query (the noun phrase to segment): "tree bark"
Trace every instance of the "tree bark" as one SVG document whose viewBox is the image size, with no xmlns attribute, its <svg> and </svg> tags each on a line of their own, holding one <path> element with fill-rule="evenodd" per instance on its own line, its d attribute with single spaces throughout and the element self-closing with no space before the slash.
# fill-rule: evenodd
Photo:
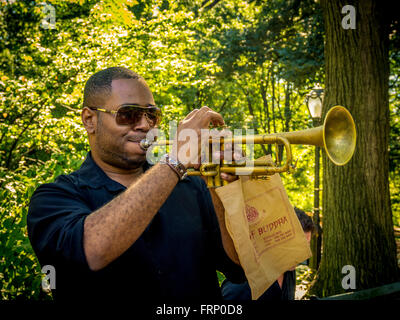
<svg viewBox="0 0 400 320">
<path fill-rule="evenodd" d="M 271 84 L 272 92 L 271 105 L 272 109 L 271 113 L 272 117 L 273 131 L 275 133 L 277 132 L 276 128 L 275 117 L 275 81 L 275 77 L 273 71 L 271 74 Z"/>
<path fill-rule="evenodd" d="M 324 174 L 323 189 L 323 254 L 316 280 L 311 289 L 311 294 L 326 296 L 346 292 L 342 285 L 342 280 L 348 274 L 341 274 L 344 265 L 353 265 L 356 272 L 356 291 L 398 281 L 399 273 L 397 264 L 388 179 L 388 149 L 389 127 L 388 81 L 389 77 L 388 48 L 388 35 L 389 19 L 384 16 L 394 8 L 384 8 L 384 1 L 360 0 L 351 2 L 356 10 L 356 29 L 346 29 L 342 28 L 342 19 L 347 15 L 340 12 L 349 1 L 321 0 L 325 26 L 325 60 L 326 70 L 324 114 L 334 105 L 343 105 L 349 110 L 355 120 L 357 132 L 357 144 L 354 156 L 348 164 L 341 167 L 333 165 L 324 154 L 323 159 Z"/>
<path fill-rule="evenodd" d="M 250 114 L 253 118 L 254 128 L 255 134 L 257 134 L 259 133 L 258 126 L 258 120 L 254 112 L 250 97 L 250 94 L 243 86 L 242 89 L 246 97 L 248 108 Z M 264 154 L 268 154 L 268 152 L 264 144 L 261 144 L 261 147 L 264 153 Z"/>
<path fill-rule="evenodd" d="M 284 131 L 286 132 L 290 131 L 290 124 L 292 116 L 291 108 L 290 104 L 291 94 L 291 90 L 290 85 L 287 81 L 285 91 L 285 102 L 284 115 L 285 120 L 284 125 Z"/>
<path fill-rule="evenodd" d="M 265 113 L 265 117 L 267 125 L 266 127 L 267 129 L 267 133 L 269 134 L 271 133 L 270 122 L 269 105 L 268 107 L 267 93 L 268 81 L 265 85 L 265 80 L 261 80 L 260 83 L 260 91 L 263 102 L 263 109 Z M 270 144 L 269 143 L 267 147 L 268 149 L 266 150 L 264 145 L 262 145 L 263 150 L 265 154 L 270 154 L 272 153 L 272 149 Z"/>
</svg>

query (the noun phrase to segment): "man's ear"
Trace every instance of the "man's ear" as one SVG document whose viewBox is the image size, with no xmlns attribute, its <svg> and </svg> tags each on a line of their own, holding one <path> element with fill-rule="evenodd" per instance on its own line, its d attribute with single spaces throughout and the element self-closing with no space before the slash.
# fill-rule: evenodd
<svg viewBox="0 0 400 320">
<path fill-rule="evenodd" d="M 81 115 L 82 122 L 84 126 L 89 134 L 94 134 L 96 131 L 97 127 L 97 123 L 98 119 L 97 116 L 97 112 L 94 110 L 89 109 L 88 107 L 84 107 L 82 110 Z"/>
</svg>

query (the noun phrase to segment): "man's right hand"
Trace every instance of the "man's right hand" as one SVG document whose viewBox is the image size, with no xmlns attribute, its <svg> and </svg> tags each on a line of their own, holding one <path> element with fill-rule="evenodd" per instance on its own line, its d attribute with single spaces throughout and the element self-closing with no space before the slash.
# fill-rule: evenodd
<svg viewBox="0 0 400 320">
<path fill-rule="evenodd" d="M 202 129 L 209 129 L 209 125 L 217 126 L 221 126 L 225 124 L 222 116 L 218 113 L 207 107 L 203 107 L 200 109 L 195 109 L 191 112 L 179 123 L 171 151 L 171 156 L 179 161 L 187 168 L 193 167 L 197 170 L 200 166 L 201 147 L 208 141 L 209 136 L 202 134 Z"/>
</svg>

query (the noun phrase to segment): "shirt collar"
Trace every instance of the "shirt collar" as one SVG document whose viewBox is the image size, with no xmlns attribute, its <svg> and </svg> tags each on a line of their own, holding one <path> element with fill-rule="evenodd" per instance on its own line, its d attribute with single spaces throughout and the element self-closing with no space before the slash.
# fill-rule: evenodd
<svg viewBox="0 0 400 320">
<path fill-rule="evenodd" d="M 110 191 L 114 192 L 118 191 L 122 191 L 126 189 L 126 187 L 114 180 L 107 176 L 103 170 L 96 164 L 91 155 L 91 152 L 88 152 L 85 160 L 77 172 L 79 183 L 81 187 L 87 186 L 95 189 L 105 187 Z M 146 161 L 143 166 L 144 172 L 150 168 L 150 164 Z"/>
</svg>

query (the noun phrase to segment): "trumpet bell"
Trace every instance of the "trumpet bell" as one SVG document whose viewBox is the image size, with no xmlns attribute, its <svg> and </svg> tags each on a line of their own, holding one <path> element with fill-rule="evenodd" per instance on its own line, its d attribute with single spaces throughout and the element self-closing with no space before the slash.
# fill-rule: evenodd
<svg viewBox="0 0 400 320">
<path fill-rule="evenodd" d="M 354 121 L 349 111 L 345 108 L 341 106 L 333 106 L 328 112 L 325 118 L 323 128 L 323 141 L 325 150 L 327 155 L 332 162 L 339 166 L 342 166 L 349 162 L 352 157 L 355 150 L 356 142 L 356 130 Z"/>
<path fill-rule="evenodd" d="M 342 166 L 349 162 L 354 153 L 356 144 L 356 130 L 354 121 L 349 111 L 345 108 L 341 106 L 333 106 L 327 113 L 323 125 L 314 128 L 291 132 L 288 132 L 273 134 L 286 138 L 290 144 L 301 144 L 318 146 L 325 149 L 326 154 L 331 161 L 338 166 Z"/>
</svg>

